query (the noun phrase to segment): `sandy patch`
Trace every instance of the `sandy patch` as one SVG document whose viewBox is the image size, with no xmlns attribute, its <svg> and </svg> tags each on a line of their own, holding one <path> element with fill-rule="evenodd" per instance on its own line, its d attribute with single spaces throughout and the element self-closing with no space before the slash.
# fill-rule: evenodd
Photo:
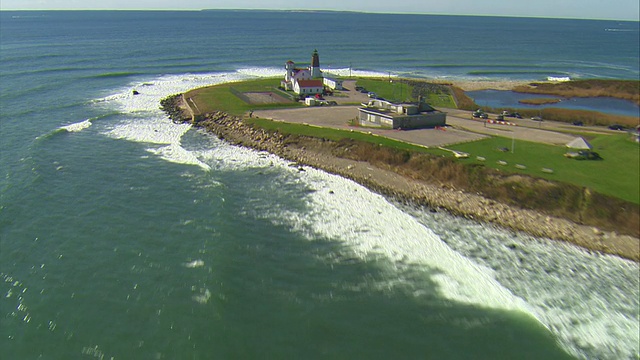
<svg viewBox="0 0 640 360">
<path fill-rule="evenodd" d="M 287 103 L 292 103 L 289 99 L 274 93 L 270 92 L 247 92 L 242 94 L 249 99 L 251 104 L 266 104 Z"/>
</svg>

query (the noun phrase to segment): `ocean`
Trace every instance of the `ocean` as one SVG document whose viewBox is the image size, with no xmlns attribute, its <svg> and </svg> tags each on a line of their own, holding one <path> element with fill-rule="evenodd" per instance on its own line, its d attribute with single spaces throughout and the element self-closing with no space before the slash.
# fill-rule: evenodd
<svg viewBox="0 0 640 360">
<path fill-rule="evenodd" d="M 201 86 L 282 74 L 287 59 L 306 64 L 317 48 L 322 69 L 341 75 L 412 77 L 445 80 L 543 80 L 549 77 L 638 79 L 638 22 L 514 18 L 399 15 L 328 12 L 209 11 L 195 12 L 4 12 L 0 16 L 0 359 L 163 359 L 260 358 L 539 359 L 639 359 L 639 264 L 613 257 L 392 201 L 348 180 L 309 168 L 301 172 L 275 156 L 229 145 L 201 131 L 173 123 L 158 109 L 161 98 Z"/>
</svg>

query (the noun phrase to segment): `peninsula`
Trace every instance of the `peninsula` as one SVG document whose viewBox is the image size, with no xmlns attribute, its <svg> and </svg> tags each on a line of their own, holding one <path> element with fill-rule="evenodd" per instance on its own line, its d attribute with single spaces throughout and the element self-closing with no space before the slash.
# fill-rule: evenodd
<svg viewBox="0 0 640 360">
<path fill-rule="evenodd" d="M 372 105 L 371 91 L 366 91 L 352 79 L 339 80 L 339 88 L 313 97 L 325 106 L 313 106 L 316 102 L 305 101 L 306 106 L 287 98 L 287 91 L 277 89 L 277 78 L 250 83 L 239 83 L 195 90 L 164 99 L 161 106 L 175 122 L 186 122 L 203 129 L 233 144 L 272 153 L 290 161 L 298 167 L 310 166 L 351 179 L 375 191 L 400 201 L 430 208 L 432 212 L 443 210 L 456 215 L 541 237 L 569 242 L 589 250 L 615 255 L 636 261 L 640 261 L 640 242 L 638 238 L 638 201 L 625 200 L 620 197 L 637 197 L 637 191 L 616 196 L 604 195 L 590 187 L 578 186 L 559 181 L 562 171 L 537 167 L 538 175 L 530 175 L 538 165 L 536 158 L 549 158 L 552 164 L 571 168 L 577 161 L 564 159 L 560 153 L 549 156 L 527 155 L 528 165 L 490 159 L 495 155 L 507 159 L 512 152 L 501 153 L 492 148 L 474 159 L 460 160 L 470 153 L 462 150 L 467 143 L 475 150 L 482 148 L 481 144 L 507 143 L 522 148 L 533 142 L 547 148 L 530 148 L 556 151 L 575 138 L 564 128 L 567 124 L 545 121 L 545 130 L 534 120 L 520 120 L 519 127 L 474 120 L 469 111 L 452 108 L 440 109 L 446 113 L 446 128 L 438 126 L 415 130 L 400 130 L 363 122 L 364 113 L 368 120 L 372 112 L 364 104 Z M 296 69 L 291 61 L 286 64 L 287 76 L 281 85 L 301 93 L 307 87 L 318 87 L 318 83 L 307 79 L 318 64 L 316 53 L 309 69 Z M 395 84 L 383 80 L 377 89 L 385 96 L 400 95 L 399 88 L 405 86 L 405 97 L 410 89 L 428 88 L 431 93 L 438 93 L 440 86 L 396 78 Z M 605 128 L 608 138 L 620 139 L 620 135 Z M 357 79 L 358 83 L 373 88 L 372 80 Z M 383 100 L 395 111 L 397 107 L 392 101 Z M 411 105 L 403 101 L 402 110 Z M 636 149 L 638 145 L 622 139 Z M 599 132 L 595 127 L 584 131 Z M 510 159 L 523 159 L 513 155 Z"/>
</svg>

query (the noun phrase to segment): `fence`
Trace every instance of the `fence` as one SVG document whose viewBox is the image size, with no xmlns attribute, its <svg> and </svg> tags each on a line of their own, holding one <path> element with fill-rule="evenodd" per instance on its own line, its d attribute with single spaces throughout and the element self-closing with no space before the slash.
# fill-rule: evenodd
<svg viewBox="0 0 640 360">
<path fill-rule="evenodd" d="M 251 99 L 242 92 L 232 87 L 229 88 L 229 89 L 232 94 L 233 94 L 245 102 L 250 104 L 251 103 Z"/>
</svg>

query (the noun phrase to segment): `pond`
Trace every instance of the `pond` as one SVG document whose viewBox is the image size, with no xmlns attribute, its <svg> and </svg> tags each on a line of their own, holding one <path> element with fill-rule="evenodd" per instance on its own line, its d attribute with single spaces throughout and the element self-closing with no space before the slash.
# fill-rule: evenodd
<svg viewBox="0 0 640 360">
<path fill-rule="evenodd" d="M 474 100 L 479 106 L 497 109 L 508 108 L 530 109 L 557 108 L 579 110 L 597 111 L 608 114 L 640 117 L 640 107 L 631 101 L 604 97 L 576 98 L 570 98 L 566 99 L 558 96 L 520 93 L 506 90 L 481 90 L 477 91 L 469 91 L 465 93 Z M 540 105 L 530 105 L 519 103 L 520 100 L 527 99 L 535 99 L 538 98 L 552 98 L 563 99 L 559 103 Z"/>
</svg>

